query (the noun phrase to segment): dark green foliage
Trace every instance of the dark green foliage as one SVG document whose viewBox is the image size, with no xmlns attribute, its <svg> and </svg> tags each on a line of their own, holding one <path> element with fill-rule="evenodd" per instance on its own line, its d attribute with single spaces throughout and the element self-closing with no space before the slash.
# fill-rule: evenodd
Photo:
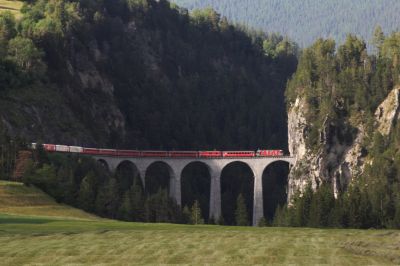
<svg viewBox="0 0 400 266">
<path fill-rule="evenodd" d="M 372 198 L 379 196 L 379 188 L 366 186 L 364 182 L 354 182 L 345 193 L 341 195 L 335 200 L 332 189 L 330 184 L 323 184 L 314 192 L 309 185 L 302 195 L 299 194 L 295 196 L 290 206 L 278 207 L 275 213 L 273 224 L 275 226 L 297 226 L 349 228 L 360 228 L 364 229 L 373 228 L 399 228 L 397 208 L 399 203 L 394 200 L 391 204 L 382 200 L 377 205 Z M 393 197 L 399 197 L 398 191 Z M 374 211 L 374 207 L 379 209 Z"/>
<path fill-rule="evenodd" d="M 399 124 L 395 122 L 389 135 L 383 135 L 376 130 L 376 119 L 374 115 L 378 106 L 393 88 L 399 84 L 398 48 L 400 41 L 396 32 L 386 38 L 377 27 L 374 41 L 377 51 L 377 56 L 368 55 L 365 42 L 351 35 L 348 36 L 344 44 L 335 49 L 335 43 L 331 40 L 319 40 L 312 46 L 303 51 L 297 71 L 288 86 L 286 93 L 289 107 L 300 97 L 306 102 L 302 109 L 307 121 L 306 144 L 313 153 L 330 152 L 329 147 L 340 145 L 349 145 L 353 143 L 355 134 L 359 130 L 365 130 L 365 138 L 362 144 L 362 157 L 368 161 L 362 174 L 355 176 L 349 186 L 345 185 L 339 188 L 339 194 L 335 200 L 331 188 L 333 184 L 322 184 L 314 193 L 309 186 L 305 191 L 294 198 L 291 206 L 278 209 L 275 218 L 274 225 L 309 226 L 315 227 L 386 228 L 396 227 L 396 202 L 399 198 L 400 179 L 399 174 L 400 170 L 399 130 Z"/>
<path fill-rule="evenodd" d="M 247 213 L 245 200 L 242 194 L 239 194 L 239 195 L 236 202 L 235 219 L 235 221 L 236 225 L 241 226 L 245 226 L 249 225 L 249 221 Z"/>
<path fill-rule="evenodd" d="M 288 181 L 287 177 L 289 172 L 289 165 L 285 162 L 276 162 L 271 164 L 265 169 L 262 177 L 264 208 L 264 215 L 268 223 L 272 221 L 274 216 L 275 211 L 278 205 L 282 205 L 286 203 L 287 199 L 287 189 Z"/>
<path fill-rule="evenodd" d="M 182 205 L 192 206 L 197 199 L 201 209 L 202 214 L 209 214 L 209 206 L 211 179 L 209 171 L 206 165 L 202 163 L 192 163 L 185 167 L 181 175 L 181 185 L 182 201 Z M 205 221 L 208 221 L 208 217 L 204 216 Z"/>
<path fill-rule="evenodd" d="M 80 207 L 86 211 L 91 212 L 95 211 L 94 210 L 94 205 L 96 197 L 95 190 L 94 191 L 96 179 L 95 173 L 91 170 L 82 180 L 79 188 L 77 202 Z"/>
<path fill-rule="evenodd" d="M 133 181 L 129 187 L 124 186 L 123 171 L 113 176 L 105 172 L 103 168 L 90 158 L 85 157 L 55 154 L 46 154 L 39 145 L 34 157 L 35 159 L 30 165 L 24 175 L 23 182 L 28 185 L 34 185 L 42 189 L 60 202 L 66 203 L 96 214 L 103 217 L 132 221 L 165 222 L 173 222 L 177 223 L 190 221 L 190 215 L 184 220 L 179 206 L 168 195 L 167 191 L 160 189 L 157 193 L 145 196 L 140 180 L 137 176 L 133 177 Z M 200 207 L 197 205 L 196 210 Z M 200 223 L 199 219 L 196 223 Z"/>
<path fill-rule="evenodd" d="M 224 220 L 224 224 L 229 225 L 236 225 L 236 218 L 235 214 L 237 206 L 237 201 L 240 194 L 243 196 L 245 204 L 245 210 L 247 213 L 247 217 L 252 217 L 253 203 L 254 181 L 253 173 L 251 169 L 245 164 L 241 162 L 235 162 L 225 167 L 221 174 L 221 199 L 222 215 Z"/>
<path fill-rule="evenodd" d="M 321 37 L 330 36 L 339 42 L 344 41 L 347 33 L 351 32 L 363 37 L 367 40 L 371 40 L 374 27 L 380 23 L 385 32 L 390 32 L 398 29 L 398 25 L 400 21 L 397 15 L 400 10 L 400 5 L 398 1 L 394 0 L 371 1 L 359 0 L 352 1 L 342 0 L 318 1 L 320 0 L 302 1 L 280 0 L 254 0 L 250 1 L 234 0 L 171 0 L 179 5 L 190 9 L 212 7 L 232 21 L 267 31 L 275 31 L 291 37 L 304 47 L 308 46 L 318 38 Z"/>
<path fill-rule="evenodd" d="M 100 1 L 90 0 L 38 0 L 24 6 L 21 19 L 17 22 L 8 17 L 1 18 L 7 57 L 0 57 L 0 99 L 12 105 L 19 115 L 6 115 L 15 132 L 26 132 L 25 127 L 39 123 L 31 114 L 21 114 L 21 106 L 5 97 L 18 91 L 17 98 L 32 94 L 49 96 L 50 90 L 53 94 L 51 103 L 29 98 L 20 101 L 44 111 L 40 113 L 45 128 L 29 128 L 29 140 L 42 139 L 48 142 L 61 142 L 72 144 L 151 149 L 226 149 L 253 148 L 261 144 L 274 148 L 283 148 L 287 146 L 283 89 L 289 76 L 294 72 L 296 65 L 296 45 L 281 36 L 253 32 L 233 26 L 211 9 L 196 12 L 191 16 L 184 10 L 171 6 L 167 1 L 143 0 Z M 48 133 L 48 127 L 54 132 L 63 132 L 60 137 Z M 57 110 L 49 115 L 48 108 Z M 3 89 L 6 94 L 2 99 L 1 93 Z"/>
<path fill-rule="evenodd" d="M 18 151 L 24 146 L 21 141 L 15 140 L 9 137 L 7 133 L 3 130 L 1 120 L 0 123 L 0 180 L 10 180 L 14 171 L 15 163 Z"/>
<path fill-rule="evenodd" d="M 146 199 L 145 207 L 146 215 L 146 221 L 151 222 L 165 222 L 176 223 L 181 222 L 182 218 L 181 212 L 179 207 L 174 200 L 169 197 L 167 190 L 160 190 L 156 193 L 151 195 Z"/>
<path fill-rule="evenodd" d="M 185 224 L 189 224 L 191 219 L 191 213 L 189 207 L 186 205 L 185 205 L 182 211 L 182 222 Z"/>
<path fill-rule="evenodd" d="M 269 225 L 267 221 L 263 216 L 258 223 L 257 226 L 261 227 L 265 227 Z"/>
<path fill-rule="evenodd" d="M 335 200 L 331 186 L 327 184 L 323 184 L 312 197 L 311 203 L 308 207 L 310 208 L 308 210 L 305 203 L 303 210 L 304 219 L 308 212 L 308 225 L 312 227 L 325 227 L 332 226 L 333 221 L 333 213 L 335 206 Z M 306 203 L 308 201 L 310 196 L 307 196 Z"/>
</svg>

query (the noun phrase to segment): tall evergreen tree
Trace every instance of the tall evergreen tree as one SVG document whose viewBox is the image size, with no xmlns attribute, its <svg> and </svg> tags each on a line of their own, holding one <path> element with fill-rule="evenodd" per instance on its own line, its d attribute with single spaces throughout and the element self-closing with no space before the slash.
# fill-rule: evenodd
<svg viewBox="0 0 400 266">
<path fill-rule="evenodd" d="M 239 194 L 238 198 L 237 199 L 235 215 L 236 225 L 241 226 L 245 226 L 249 225 L 248 213 L 247 212 L 246 206 L 245 199 L 242 194 Z"/>
<path fill-rule="evenodd" d="M 96 199 L 95 190 L 94 186 L 96 177 L 94 173 L 95 172 L 90 171 L 87 176 L 83 178 L 82 182 L 81 182 L 78 194 L 78 198 L 77 200 L 80 207 L 85 210 L 91 212 L 94 210 L 95 201 Z"/>
<path fill-rule="evenodd" d="M 132 204 L 132 192 L 133 191 L 129 190 L 125 192 L 122 198 L 122 202 L 120 208 L 119 206 L 118 215 L 118 219 L 124 220 L 127 221 L 133 221 L 134 217 L 133 209 Z"/>
<path fill-rule="evenodd" d="M 191 219 L 190 219 L 192 224 L 204 224 L 204 219 L 202 217 L 200 205 L 198 201 L 199 200 L 195 200 L 193 205 L 191 209 Z"/>
</svg>

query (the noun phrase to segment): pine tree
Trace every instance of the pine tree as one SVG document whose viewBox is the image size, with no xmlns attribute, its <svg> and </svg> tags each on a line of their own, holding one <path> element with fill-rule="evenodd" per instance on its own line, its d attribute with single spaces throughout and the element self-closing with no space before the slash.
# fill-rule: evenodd
<svg viewBox="0 0 400 266">
<path fill-rule="evenodd" d="M 372 41 L 372 45 L 376 48 L 376 52 L 379 52 L 381 48 L 385 38 L 382 28 L 379 24 L 375 29 L 373 35 Z"/>
<path fill-rule="evenodd" d="M 291 223 L 288 206 L 286 205 L 282 206 L 278 205 L 277 209 L 276 209 L 273 222 L 273 226 L 279 226 L 277 227 L 288 226 L 293 226 Z"/>
<path fill-rule="evenodd" d="M 208 224 L 215 225 L 216 223 L 215 219 L 213 218 L 215 217 L 210 217 L 208 221 Z"/>
<path fill-rule="evenodd" d="M 125 192 L 122 201 L 122 203 L 118 211 L 118 218 L 127 221 L 133 221 L 133 217 L 132 198 L 132 191 L 130 190 Z"/>
<path fill-rule="evenodd" d="M 89 172 L 87 176 L 81 182 L 78 194 L 78 206 L 86 211 L 90 212 L 94 210 L 95 194 L 93 184 L 94 174 L 93 172 Z"/>
<path fill-rule="evenodd" d="M 103 184 L 97 195 L 95 203 L 95 207 L 96 213 L 100 214 L 100 215 L 112 218 L 115 218 L 117 213 L 118 207 L 119 198 L 118 195 L 118 187 L 115 178 L 111 178 Z"/>
<path fill-rule="evenodd" d="M 190 219 L 192 224 L 204 224 L 204 219 L 202 218 L 201 209 L 198 200 L 195 200 L 193 205 L 191 209 L 191 219 Z"/>
<path fill-rule="evenodd" d="M 264 227 L 268 226 L 268 222 L 267 221 L 263 216 L 259 221 L 257 225 L 259 227 Z"/>
<path fill-rule="evenodd" d="M 143 190 L 138 180 L 135 178 L 132 186 L 130 190 L 131 190 L 132 209 L 133 219 L 135 221 L 144 221 L 145 219 L 145 200 Z"/>
<path fill-rule="evenodd" d="M 189 224 L 191 221 L 191 213 L 189 207 L 186 205 L 185 205 L 182 212 L 183 220 L 182 222 L 185 224 Z"/>
<path fill-rule="evenodd" d="M 242 194 L 239 194 L 238 198 L 237 199 L 237 205 L 235 213 L 236 225 L 241 226 L 245 226 L 249 225 L 249 221 L 246 207 L 245 200 Z"/>
<path fill-rule="evenodd" d="M 400 195 L 398 195 L 398 198 L 396 208 L 395 215 L 393 221 L 393 227 L 397 229 L 400 229 Z"/>
</svg>

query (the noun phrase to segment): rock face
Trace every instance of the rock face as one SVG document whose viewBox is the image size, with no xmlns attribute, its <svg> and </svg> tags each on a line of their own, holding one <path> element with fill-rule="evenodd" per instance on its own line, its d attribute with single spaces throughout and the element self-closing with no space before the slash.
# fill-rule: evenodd
<svg viewBox="0 0 400 266">
<path fill-rule="evenodd" d="M 382 103 L 377 109 L 375 113 L 376 123 L 377 129 L 382 135 L 387 136 L 391 131 L 396 122 L 400 119 L 400 88 L 395 88 Z"/>
<path fill-rule="evenodd" d="M 308 126 L 311 122 L 306 119 L 305 112 L 307 105 L 303 98 L 297 98 L 294 104 L 288 108 L 288 132 L 289 150 L 292 155 L 296 157 L 296 163 L 289 173 L 288 192 L 289 202 L 297 191 L 303 192 L 307 184 L 311 182 L 314 189 L 323 181 L 329 181 L 332 183 L 335 195 L 347 187 L 351 180 L 362 174 L 365 165 L 367 161 L 366 153 L 363 148 L 362 144 L 366 136 L 365 125 L 360 124 L 353 128 L 355 133 L 350 143 L 342 140 L 340 136 L 343 127 L 326 118 L 325 122 L 320 130 L 320 148 L 316 151 L 311 150 L 307 147 L 306 142 L 308 131 Z M 400 119 L 400 88 L 398 87 L 391 91 L 387 97 L 377 109 L 375 113 L 375 128 L 384 136 L 389 134 L 395 125 Z"/>
</svg>

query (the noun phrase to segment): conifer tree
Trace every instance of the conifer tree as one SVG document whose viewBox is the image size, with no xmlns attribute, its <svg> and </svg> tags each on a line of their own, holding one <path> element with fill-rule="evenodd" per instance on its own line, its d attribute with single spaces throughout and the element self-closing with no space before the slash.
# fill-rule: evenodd
<svg viewBox="0 0 400 266">
<path fill-rule="evenodd" d="M 186 205 L 185 205 L 182 212 L 182 219 L 184 224 L 189 224 L 191 221 L 191 212 L 188 206 Z"/>
<path fill-rule="evenodd" d="M 400 229 L 400 195 L 398 195 L 399 199 L 398 197 L 396 208 L 395 215 L 393 221 L 393 227 L 397 229 Z"/>
<path fill-rule="evenodd" d="M 198 201 L 199 200 L 195 200 L 193 205 L 191 209 L 191 223 L 194 224 L 204 224 L 204 219 L 202 217 L 200 205 Z"/>
<path fill-rule="evenodd" d="M 98 194 L 97 195 L 95 205 L 96 212 L 100 214 L 101 215 L 112 218 L 115 218 L 117 213 L 118 207 L 118 203 L 119 199 L 118 194 L 118 189 L 117 182 L 115 178 L 111 177 L 102 186 Z"/>
<path fill-rule="evenodd" d="M 133 220 L 136 221 L 144 221 L 145 217 L 145 200 L 143 190 L 137 178 L 135 178 L 132 186 L 130 190 L 131 192 L 130 194 L 131 196 Z"/>
<path fill-rule="evenodd" d="M 92 171 L 88 173 L 88 174 L 81 182 L 78 194 L 78 200 L 79 207 L 85 210 L 90 212 L 94 210 L 95 194 L 94 188 L 93 185 L 93 180 L 95 177 L 93 172 Z"/>
<path fill-rule="evenodd" d="M 125 192 L 123 197 L 122 199 L 122 203 L 118 211 L 118 218 L 127 221 L 132 221 L 133 219 L 132 197 L 132 191 L 130 190 Z"/>
<path fill-rule="evenodd" d="M 249 221 L 246 207 L 245 200 L 242 194 L 239 194 L 238 198 L 237 199 L 237 205 L 235 213 L 236 225 L 241 226 L 245 226 L 249 225 Z"/>
</svg>

